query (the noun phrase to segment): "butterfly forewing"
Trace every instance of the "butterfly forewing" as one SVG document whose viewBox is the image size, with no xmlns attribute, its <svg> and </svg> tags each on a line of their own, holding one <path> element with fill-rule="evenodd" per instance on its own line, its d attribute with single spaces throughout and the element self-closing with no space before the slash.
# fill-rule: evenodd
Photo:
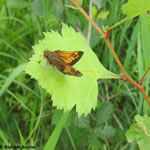
<svg viewBox="0 0 150 150">
<path fill-rule="evenodd" d="M 54 66 L 61 72 L 65 74 L 76 76 L 82 76 L 82 73 L 71 66 L 73 65 L 82 57 L 83 53 L 82 51 L 59 51 L 61 50 L 54 51 L 50 51 L 46 50 L 45 52 L 44 50 L 44 56 L 47 60 L 48 64 L 50 64 Z"/>
<path fill-rule="evenodd" d="M 64 62 L 67 63 L 67 64 L 72 66 L 73 65 L 82 57 L 83 53 L 82 51 L 62 51 L 59 50 L 55 51 L 60 59 Z"/>
</svg>

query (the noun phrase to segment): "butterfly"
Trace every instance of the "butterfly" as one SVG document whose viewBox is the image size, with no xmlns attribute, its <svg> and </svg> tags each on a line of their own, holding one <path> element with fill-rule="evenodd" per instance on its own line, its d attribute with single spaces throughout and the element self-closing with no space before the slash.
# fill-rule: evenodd
<svg viewBox="0 0 150 150">
<path fill-rule="evenodd" d="M 53 66 L 57 68 L 58 70 L 64 74 L 75 76 L 79 77 L 83 75 L 82 73 L 73 67 L 72 66 L 79 61 L 80 58 L 82 57 L 83 53 L 82 51 L 63 51 L 59 50 L 53 51 L 45 50 L 43 54 L 46 59 L 48 64 Z"/>
</svg>

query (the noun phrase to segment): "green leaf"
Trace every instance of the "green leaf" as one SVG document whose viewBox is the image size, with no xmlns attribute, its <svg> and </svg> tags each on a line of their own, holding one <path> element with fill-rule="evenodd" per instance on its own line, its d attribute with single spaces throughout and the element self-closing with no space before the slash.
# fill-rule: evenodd
<svg viewBox="0 0 150 150">
<path fill-rule="evenodd" d="M 97 79 L 104 78 L 106 79 L 115 78 L 113 74 L 104 68 L 96 56 L 90 48 L 86 40 L 82 37 L 80 33 L 75 32 L 74 29 L 68 27 L 67 25 L 63 24 L 62 31 L 62 36 L 58 33 L 53 31 L 45 33 L 45 39 L 38 42 L 40 43 L 33 47 L 35 54 L 33 55 L 25 69 L 26 73 L 30 74 L 32 78 L 34 78 L 39 81 L 39 83 L 48 93 L 52 94 L 53 106 L 55 106 L 59 109 L 64 109 L 64 111 L 70 111 L 76 104 L 76 111 L 78 112 L 79 116 L 84 113 L 86 116 L 90 111 L 96 107 L 97 102 L 98 88 L 97 83 Z M 74 67 L 83 73 L 83 77 L 77 77 L 73 76 L 65 75 L 52 66 L 45 66 L 46 62 L 45 57 L 41 59 L 44 50 L 56 51 L 54 50 L 75 51 L 82 51 L 85 53 L 80 60 L 72 67 Z M 40 59 L 42 63 L 38 63 Z"/>
<path fill-rule="evenodd" d="M 6 2 L 8 0 L 1 0 L 0 3 L 0 10 Z"/>
<path fill-rule="evenodd" d="M 150 15 L 149 13 L 148 20 L 148 28 L 150 31 Z"/>
<path fill-rule="evenodd" d="M 103 131 L 105 138 L 110 138 L 114 136 L 115 134 L 115 129 L 111 126 L 105 126 Z"/>
<path fill-rule="evenodd" d="M 72 138 L 75 142 L 75 143 L 79 148 L 79 146 L 82 147 L 83 146 L 86 141 L 87 143 L 87 135 L 89 134 L 87 129 L 83 128 L 79 128 L 73 124 L 69 127 L 70 132 L 72 136 Z"/>
<path fill-rule="evenodd" d="M 113 110 L 113 105 L 110 103 L 102 103 L 100 106 L 99 110 L 97 111 L 96 116 L 97 124 L 101 124 L 109 120 L 112 114 Z"/>
<path fill-rule="evenodd" d="M 150 29 L 148 25 L 149 25 L 148 23 L 149 19 L 148 21 L 149 18 L 147 14 L 148 13 L 144 13 L 144 14 L 140 16 L 141 26 L 141 36 L 142 44 L 143 52 L 144 60 L 145 68 L 146 70 L 149 66 L 150 68 L 150 62 L 149 47 L 150 32 Z"/>
<path fill-rule="evenodd" d="M 8 145 L 10 143 L 6 140 L 8 140 L 6 136 L 5 138 L 6 134 L 3 130 L 0 129 L 0 133 L 1 141 L 4 143 L 2 144 Z"/>
<path fill-rule="evenodd" d="M 108 29 L 111 30 L 116 27 L 124 23 L 133 18 L 142 14 L 143 13 L 148 11 L 149 9 L 150 11 L 150 0 L 128 0 L 128 1 L 127 3 L 123 5 L 122 10 L 123 8 L 123 13 L 127 15 L 127 16 L 129 16 L 124 19 L 120 21 L 115 24 L 110 28 Z"/>
<path fill-rule="evenodd" d="M 135 119 L 137 123 L 133 124 L 127 132 L 126 135 L 128 142 L 133 142 L 135 139 L 136 141 L 139 146 L 140 150 L 148 150 L 150 146 L 150 117 L 146 116 L 142 117 L 140 115 L 136 115 L 135 118 Z"/>
<path fill-rule="evenodd" d="M 0 90 L 0 98 L 2 96 L 7 89 L 18 75 L 23 72 L 24 68 L 26 64 L 25 62 L 24 64 L 22 64 L 15 68 L 9 76 L 4 84 Z"/>
<path fill-rule="evenodd" d="M 107 138 L 112 138 L 115 134 L 115 129 L 111 126 L 105 126 L 104 129 L 100 128 L 100 127 L 95 129 L 95 132 L 98 137 L 104 140 L 109 139 Z"/>
<path fill-rule="evenodd" d="M 150 0 L 128 0 L 128 4 L 127 2 L 123 7 L 123 13 L 125 14 L 130 18 L 136 17 L 137 16 L 149 10 L 150 10 Z"/>
<path fill-rule="evenodd" d="M 96 150 L 100 149 L 101 143 L 100 145 L 100 140 L 98 138 L 95 134 L 89 134 L 88 137 L 88 149 Z"/>
<path fill-rule="evenodd" d="M 69 115 L 69 112 L 67 112 L 63 114 L 56 126 L 53 132 L 47 142 L 44 148 L 44 150 L 55 150 L 56 145 L 60 136 L 62 130 L 65 125 L 67 119 Z"/>
<path fill-rule="evenodd" d="M 55 125 L 57 125 L 60 119 L 61 119 L 63 115 L 63 111 L 61 110 L 55 110 L 53 114 L 52 120 L 52 124 Z M 71 118 L 73 118 L 72 113 L 69 113 L 69 115 L 66 122 L 64 126 L 67 127 L 69 127 L 71 124 L 73 119 Z"/>
<path fill-rule="evenodd" d="M 90 123 L 89 119 L 82 115 L 80 118 L 76 116 L 74 121 L 76 126 L 78 126 L 80 128 L 85 128 L 89 129 L 90 127 Z"/>
<path fill-rule="evenodd" d="M 93 0 L 93 3 L 100 9 L 103 5 L 104 1 L 97 0 Z"/>
<path fill-rule="evenodd" d="M 63 116 L 63 112 L 61 110 L 57 110 L 53 113 L 52 122 L 53 125 L 57 125 L 57 124 L 62 116 Z"/>
<path fill-rule="evenodd" d="M 24 0 L 7 0 L 7 6 L 11 8 L 23 9 L 24 8 L 29 7 L 29 2 L 28 2 Z"/>
<path fill-rule="evenodd" d="M 80 6 L 82 5 L 83 1 L 84 0 L 77 0 Z"/>
<path fill-rule="evenodd" d="M 18 125 L 16 121 L 15 119 L 15 121 L 17 128 L 20 138 L 20 141 L 21 145 L 26 145 L 26 143 L 21 131 L 21 130 Z"/>
<path fill-rule="evenodd" d="M 44 10 L 43 5 L 43 1 L 41 0 L 34 0 L 32 3 L 32 11 L 36 13 L 36 14 L 40 16 L 44 16 L 44 13 L 43 8 Z"/>
</svg>

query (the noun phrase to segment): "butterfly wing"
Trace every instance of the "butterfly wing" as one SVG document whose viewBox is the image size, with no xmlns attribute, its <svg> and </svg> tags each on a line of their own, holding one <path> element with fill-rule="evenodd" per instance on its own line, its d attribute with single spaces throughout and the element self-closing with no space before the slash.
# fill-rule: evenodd
<svg viewBox="0 0 150 150">
<path fill-rule="evenodd" d="M 82 73 L 76 69 L 74 68 L 70 65 L 69 65 L 66 63 L 62 61 L 58 61 L 58 59 L 55 64 L 55 65 L 59 71 L 60 71 L 65 74 L 71 75 L 79 77 L 82 76 Z"/>
<path fill-rule="evenodd" d="M 55 51 L 57 55 L 59 58 L 60 59 L 67 64 L 72 66 L 73 65 L 82 57 L 83 53 L 82 51 L 62 51 L 59 50 Z"/>
</svg>

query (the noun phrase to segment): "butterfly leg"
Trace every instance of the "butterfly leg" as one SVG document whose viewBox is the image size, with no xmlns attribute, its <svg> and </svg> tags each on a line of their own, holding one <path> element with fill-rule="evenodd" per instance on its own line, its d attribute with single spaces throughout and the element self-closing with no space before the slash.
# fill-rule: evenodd
<svg viewBox="0 0 150 150">
<path fill-rule="evenodd" d="M 38 63 L 40 63 L 43 57 L 43 55 L 40 55 L 40 57 Z"/>
</svg>

